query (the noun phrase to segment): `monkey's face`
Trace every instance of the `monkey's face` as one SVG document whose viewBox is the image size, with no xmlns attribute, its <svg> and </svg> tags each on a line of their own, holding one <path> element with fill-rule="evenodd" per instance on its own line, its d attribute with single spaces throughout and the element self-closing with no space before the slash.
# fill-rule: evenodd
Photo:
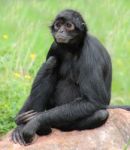
<svg viewBox="0 0 130 150">
<path fill-rule="evenodd" d="M 78 12 L 71 10 L 65 10 L 61 12 L 56 16 L 56 18 L 53 23 L 51 27 L 51 31 L 54 38 L 56 42 L 60 44 L 60 43 L 73 45 L 73 44 L 77 44 L 77 45 L 81 42 L 83 42 L 83 38 L 84 38 L 86 34 L 87 28 L 84 21 L 82 17 Z"/>
<path fill-rule="evenodd" d="M 54 37 L 54 39 L 55 39 L 57 43 L 72 43 L 75 38 L 77 37 L 78 33 L 74 24 L 73 22 L 72 24 L 72 22 L 68 20 L 67 22 L 67 20 L 57 19 L 54 23 L 52 27 L 52 33 Z"/>
</svg>

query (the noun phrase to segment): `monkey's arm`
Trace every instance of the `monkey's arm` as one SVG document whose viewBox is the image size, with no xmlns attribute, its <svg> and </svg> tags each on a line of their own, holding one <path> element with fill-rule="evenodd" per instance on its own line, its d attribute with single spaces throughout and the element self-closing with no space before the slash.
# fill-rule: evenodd
<svg viewBox="0 0 130 150">
<path fill-rule="evenodd" d="M 35 113 L 38 112 L 45 110 L 47 105 L 47 100 L 49 99 L 50 93 L 51 95 L 55 86 L 56 80 L 56 72 L 55 74 L 56 61 L 55 57 L 53 57 L 51 56 L 41 67 L 38 72 L 35 79 L 33 84 L 32 87 L 30 94 L 27 100 L 22 108 L 18 114 L 16 118 L 16 122 L 17 124 L 21 124 L 27 121 L 26 118 L 28 116 L 32 117 L 37 114 Z"/>
<path fill-rule="evenodd" d="M 32 119 L 32 118 L 38 114 L 37 112 L 40 112 L 45 110 L 47 105 L 47 102 L 49 98 L 52 93 L 56 83 L 56 71 L 55 69 L 56 65 L 56 61 L 55 57 L 51 57 L 43 64 L 38 72 L 33 84 L 30 94 L 29 98 L 28 99 L 25 103 L 24 105 L 18 114 L 16 118 L 16 124 L 18 125 L 14 131 L 12 133 L 11 138 L 14 143 L 25 144 L 25 143 L 22 139 L 22 131 L 25 123 Z"/>
</svg>

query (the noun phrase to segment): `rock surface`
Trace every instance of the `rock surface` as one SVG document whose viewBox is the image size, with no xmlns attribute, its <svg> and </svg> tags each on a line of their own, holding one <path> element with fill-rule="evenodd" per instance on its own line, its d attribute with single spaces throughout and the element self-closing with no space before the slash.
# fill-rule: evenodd
<svg viewBox="0 0 130 150">
<path fill-rule="evenodd" d="M 109 110 L 110 114 L 109 118 L 106 123 L 102 126 L 98 128 L 90 130 L 78 131 L 66 132 L 62 132 L 58 130 L 54 129 L 52 133 L 50 135 L 46 136 L 38 137 L 36 141 L 31 145 L 25 146 L 21 146 L 17 144 L 13 144 L 9 139 L 10 135 L 10 133 L 5 136 L 0 142 L 0 150 L 127 150 L 125 149 L 130 150 L 130 146 L 128 146 L 128 142 L 130 141 L 130 112 L 120 109 L 117 109 L 113 110 Z"/>
</svg>

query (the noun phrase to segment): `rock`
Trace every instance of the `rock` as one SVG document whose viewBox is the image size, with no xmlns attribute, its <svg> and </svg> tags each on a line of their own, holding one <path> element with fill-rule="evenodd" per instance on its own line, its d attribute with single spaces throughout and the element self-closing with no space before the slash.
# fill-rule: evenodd
<svg viewBox="0 0 130 150">
<path fill-rule="evenodd" d="M 66 132 L 62 132 L 58 130 L 54 129 L 52 133 L 50 135 L 46 136 L 38 137 L 36 141 L 32 144 L 27 146 L 21 146 L 17 144 L 12 143 L 9 139 L 10 135 L 10 133 L 0 141 L 0 150 L 127 150 L 125 149 L 130 150 L 130 145 L 129 147 L 128 143 L 130 139 L 130 112 L 120 109 L 115 109 L 113 110 L 109 110 L 110 115 L 109 118 L 106 123 L 102 126 L 98 128 L 90 130 L 78 131 Z"/>
</svg>

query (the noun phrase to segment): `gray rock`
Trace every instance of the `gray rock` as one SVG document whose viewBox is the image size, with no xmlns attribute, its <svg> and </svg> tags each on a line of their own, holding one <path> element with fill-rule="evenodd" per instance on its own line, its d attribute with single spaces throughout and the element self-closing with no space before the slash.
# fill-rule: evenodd
<svg viewBox="0 0 130 150">
<path fill-rule="evenodd" d="M 13 143 L 9 140 L 10 134 L 9 132 L 0 142 L 0 150 L 127 150 L 125 149 L 130 150 L 130 146 L 128 146 L 128 142 L 130 142 L 130 112 L 120 109 L 116 109 L 114 110 L 109 110 L 110 114 L 109 118 L 106 123 L 102 126 L 98 128 L 90 130 L 78 131 L 66 132 L 62 132 L 58 130 L 54 129 L 52 133 L 50 135 L 46 136 L 39 137 L 35 140 L 33 144 L 26 146 L 21 146 L 18 144 Z"/>
</svg>

